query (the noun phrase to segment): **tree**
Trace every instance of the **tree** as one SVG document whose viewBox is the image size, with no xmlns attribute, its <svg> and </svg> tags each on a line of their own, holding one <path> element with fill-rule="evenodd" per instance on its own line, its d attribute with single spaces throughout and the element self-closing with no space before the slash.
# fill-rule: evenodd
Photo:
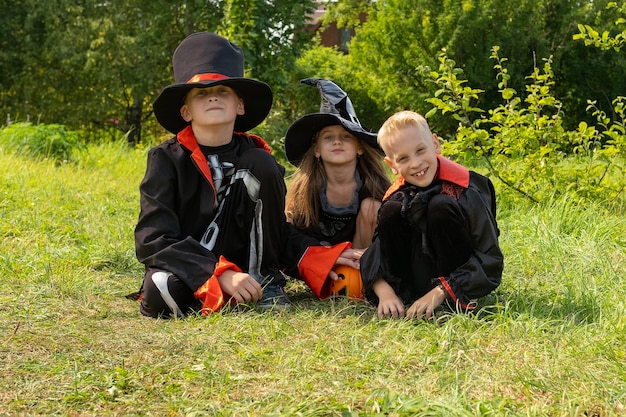
<svg viewBox="0 0 626 417">
<path fill-rule="evenodd" d="M 310 34 L 305 30 L 309 18 L 315 9 L 315 1 L 311 0 L 226 0 L 225 5 L 225 16 L 219 28 L 225 36 L 244 49 L 249 76 L 269 83 L 275 91 L 277 100 L 281 99 L 281 93 L 287 86 L 289 74 L 293 71 L 296 59 L 311 43 Z"/>
<path fill-rule="evenodd" d="M 389 0 L 375 3 L 366 21 L 349 47 L 353 65 L 363 85 L 366 78 L 371 86 L 371 96 L 376 95 L 385 112 L 389 114 L 401 109 L 410 108 L 424 113 L 430 108 L 424 100 L 434 92 L 434 86 L 426 81 L 427 69 L 435 66 L 438 53 L 443 50 L 454 59 L 472 83 L 485 89 L 484 100 L 490 100 L 498 96 L 497 87 L 492 87 L 494 74 L 488 59 L 492 45 L 499 45 L 505 55 L 516 57 L 510 61 L 511 72 L 522 74 L 531 72 L 533 65 L 533 53 L 541 55 L 549 53 L 543 35 L 543 1 L 529 0 L 469 0 L 461 2 L 454 0 Z M 522 91 L 525 78 L 521 75 L 510 83 Z M 451 132 L 452 126 L 444 126 L 434 119 L 434 126 Z"/>
<path fill-rule="evenodd" d="M 584 1 L 572 0 L 402 0 L 369 1 L 365 0 L 340 0 L 329 7 L 334 16 L 356 4 L 366 8 L 369 17 L 363 25 L 355 27 L 355 36 L 350 45 L 349 70 L 353 76 L 348 88 L 359 90 L 364 89 L 378 106 L 369 113 L 376 119 L 374 125 L 379 125 L 385 117 L 400 109 L 409 108 L 426 113 L 431 107 L 424 101 L 434 93 L 435 87 L 427 80 L 428 69 L 437 66 L 436 57 L 442 50 L 454 61 L 471 84 L 485 91 L 481 96 L 481 108 L 492 109 L 498 105 L 500 97 L 494 71 L 489 58 L 492 46 L 499 46 L 502 56 L 508 57 L 509 86 L 524 98 L 528 75 L 544 59 L 551 58 L 555 69 L 555 94 L 568 110 L 566 123 L 570 128 L 586 116 L 586 98 L 598 99 L 607 104 L 618 91 L 624 91 L 626 60 L 617 56 L 609 57 L 599 51 L 583 51 L 571 40 L 577 21 L 590 19 L 606 6 L 607 0 Z M 442 134 L 453 134 L 456 127 L 436 114 L 430 123 Z M 349 24 L 354 24 L 354 17 L 342 20 Z"/>
<path fill-rule="evenodd" d="M 11 120 L 11 117 L 16 118 L 17 109 L 3 106 L 1 104 L 15 100 L 17 94 L 9 88 L 16 82 L 16 75 L 21 73 L 24 66 L 24 52 L 21 47 L 22 40 L 25 36 L 25 31 L 23 25 L 28 10 L 25 4 L 20 0 L 5 0 L 5 13 L 0 14 L 0 106 L 3 112 L 2 117 Z"/>
<path fill-rule="evenodd" d="M 310 41 L 304 30 L 307 14 L 312 11 L 314 1 L 291 0 L 223 1 L 205 0 L 176 1 L 166 0 L 110 0 L 99 2 L 84 0 L 50 0 L 46 2 L 35 0 L 9 0 L 0 23 L 5 23 L 1 30 L 4 49 L 0 53 L 0 73 L 3 77 L 0 86 L 0 109 L 9 114 L 36 117 L 38 121 L 63 124 L 88 131 L 115 128 L 126 134 L 129 141 L 135 143 L 141 140 L 141 132 L 148 126 L 156 136 L 163 132 L 151 116 L 151 103 L 162 88 L 172 82 L 171 56 L 175 48 L 184 37 L 196 31 L 215 31 L 228 37 L 244 49 L 250 75 L 268 82 L 278 91 L 283 90 L 296 56 Z"/>
<path fill-rule="evenodd" d="M 614 108 L 613 100 L 617 97 L 626 96 L 626 50 L 622 49 L 626 38 L 626 3 L 618 7 L 617 2 L 597 1 L 587 5 L 586 12 L 576 17 L 578 33 L 574 33 L 572 38 L 575 42 L 568 48 L 567 59 L 563 59 L 564 64 L 560 70 L 562 77 L 567 79 L 569 83 L 577 85 L 577 89 L 571 89 L 563 100 L 566 105 L 580 108 L 586 106 L 589 101 L 595 102 L 594 109 L 609 114 L 613 120 L 623 117 Z M 585 120 L 589 122 L 593 121 L 592 116 L 588 114 Z"/>
<path fill-rule="evenodd" d="M 146 117 L 145 102 L 165 83 L 174 36 L 177 38 L 174 12 L 185 6 L 165 1 L 154 1 L 145 6 L 139 0 L 129 1 L 111 0 L 107 2 L 52 0 L 44 3 L 34 0 L 25 0 L 14 7 L 24 7 L 28 12 L 21 15 L 24 36 L 20 37 L 21 62 L 8 89 L 13 93 L 13 99 L 3 101 L 2 106 L 16 113 L 36 115 L 37 121 L 65 124 L 73 128 L 100 129 L 113 125 L 127 134 L 131 143 L 140 140 L 141 122 Z"/>
<path fill-rule="evenodd" d="M 214 30 L 219 22 L 221 10 L 210 1 L 173 2 L 164 0 L 147 2 L 140 0 L 110 0 L 106 6 L 106 12 L 90 22 L 93 28 L 91 42 L 87 51 L 87 59 L 83 74 L 99 83 L 102 95 L 99 102 L 116 112 L 108 114 L 101 109 L 98 113 L 100 123 L 113 123 L 128 135 L 129 142 L 136 143 L 140 141 L 143 122 L 152 115 L 151 103 L 162 88 L 172 82 L 171 69 L 171 56 L 178 42 L 191 32 L 198 30 Z"/>
</svg>

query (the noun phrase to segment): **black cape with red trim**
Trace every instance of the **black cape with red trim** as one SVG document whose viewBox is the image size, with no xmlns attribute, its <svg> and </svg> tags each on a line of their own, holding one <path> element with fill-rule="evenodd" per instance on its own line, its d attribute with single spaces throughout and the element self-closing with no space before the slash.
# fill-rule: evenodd
<svg viewBox="0 0 626 417">
<path fill-rule="evenodd" d="M 489 179 L 448 159 L 438 155 L 439 166 L 437 182 L 453 184 L 462 190 L 458 199 L 460 206 L 467 214 L 474 252 L 466 262 L 446 277 L 426 276 L 432 269 L 433 260 L 424 251 L 421 245 L 415 244 L 412 249 L 413 259 L 383 259 L 382 253 L 387 253 L 382 249 L 386 244 L 377 233 L 374 240 L 361 259 L 361 272 L 367 299 L 377 305 L 378 300 L 372 288 L 373 282 L 379 278 L 385 279 L 392 287 L 405 304 L 411 304 L 426 293 L 423 283 L 427 283 L 428 291 L 441 283 L 447 293 L 447 300 L 463 308 L 471 309 L 477 299 L 486 295 L 495 289 L 500 284 L 504 265 L 503 256 L 498 243 L 499 231 L 496 220 L 496 203 L 494 187 Z M 394 276 L 390 271 L 389 262 L 407 262 L 412 276 Z M 396 193 L 407 187 L 403 178 L 399 178 L 390 187 L 383 200 L 383 206 Z M 407 223 L 406 228 L 412 227 Z"/>
<path fill-rule="evenodd" d="M 216 197 L 210 171 L 189 126 L 176 136 L 151 149 L 148 154 L 147 169 L 140 186 L 140 214 L 135 230 L 135 246 L 137 259 L 146 266 L 169 271 L 182 280 L 195 294 L 197 299 L 202 299 L 207 309 L 216 310 L 224 304 L 224 298 L 217 281 L 216 268 L 220 274 L 225 269 L 237 270 L 237 267 L 199 244 L 203 234 L 216 214 Z M 341 252 L 350 246 L 349 242 L 331 247 L 319 246 L 319 242 L 298 232 L 293 226 L 286 222 L 272 226 L 283 228 L 281 246 L 283 250 L 279 257 L 284 261 L 282 267 L 291 277 L 303 279 L 318 297 L 324 298 L 330 295 L 330 282 L 327 275 Z M 240 151 L 254 147 L 264 149 L 271 153 L 271 149 L 263 139 L 251 134 L 235 133 L 233 139 L 240 141 Z"/>
</svg>

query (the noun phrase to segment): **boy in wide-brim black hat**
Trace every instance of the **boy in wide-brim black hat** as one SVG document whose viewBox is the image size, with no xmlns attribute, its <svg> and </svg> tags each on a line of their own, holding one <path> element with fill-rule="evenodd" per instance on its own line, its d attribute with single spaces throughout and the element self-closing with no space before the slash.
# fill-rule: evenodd
<svg viewBox="0 0 626 417">
<path fill-rule="evenodd" d="M 263 308 L 289 308 L 289 302 L 283 291 L 285 280 L 283 270 L 303 279 L 320 298 L 328 295 L 334 263 L 354 265 L 360 254 L 345 243 L 330 248 L 319 246 L 318 242 L 296 232 L 286 221 L 284 213 L 284 168 L 275 160 L 267 143 L 260 137 L 246 132 L 262 122 L 271 109 L 272 95 L 270 87 L 263 82 L 244 77 L 244 58 L 241 49 L 217 34 L 202 32 L 193 34 L 184 39 L 173 54 L 174 84 L 167 86 L 156 99 L 153 106 L 157 121 L 176 136 L 149 150 L 146 172 L 140 186 L 141 211 L 135 231 L 136 253 L 146 270 L 140 296 L 142 314 L 152 317 L 182 316 L 200 307 L 204 315 L 217 310 L 227 303 L 254 303 Z"/>
</svg>

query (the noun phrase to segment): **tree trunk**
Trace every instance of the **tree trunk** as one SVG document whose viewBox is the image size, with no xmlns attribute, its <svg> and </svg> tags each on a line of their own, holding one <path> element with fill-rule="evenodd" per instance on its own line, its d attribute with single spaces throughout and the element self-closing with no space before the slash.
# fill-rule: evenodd
<svg viewBox="0 0 626 417">
<path fill-rule="evenodd" d="M 143 97 L 135 97 L 133 103 L 127 110 L 126 125 L 128 126 L 127 139 L 129 144 L 134 145 L 138 144 L 141 139 L 142 115 L 143 101 Z"/>
</svg>

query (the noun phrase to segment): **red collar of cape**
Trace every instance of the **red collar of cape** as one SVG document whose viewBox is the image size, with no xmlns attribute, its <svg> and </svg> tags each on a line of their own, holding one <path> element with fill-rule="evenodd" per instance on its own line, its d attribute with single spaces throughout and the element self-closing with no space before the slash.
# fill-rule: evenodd
<svg viewBox="0 0 626 417">
<path fill-rule="evenodd" d="M 180 144 L 191 152 L 191 156 L 198 168 L 213 188 L 213 182 L 211 172 L 207 160 L 198 143 L 193 133 L 191 124 L 177 134 L 177 138 Z M 242 136 L 249 137 L 254 142 L 256 146 L 272 154 L 272 151 L 270 147 L 261 137 L 247 133 L 234 132 L 232 136 Z M 216 199 L 216 193 L 214 189 L 214 199 Z"/>
<path fill-rule="evenodd" d="M 455 162 L 440 155 L 437 155 L 438 165 L 437 179 L 455 184 L 464 188 L 468 188 L 470 176 L 469 171 L 467 168 Z M 406 184 L 404 177 L 398 177 L 387 190 L 383 198 L 384 201 L 392 194 Z"/>
<path fill-rule="evenodd" d="M 200 147 L 193 133 L 191 125 L 189 125 L 177 134 L 178 141 L 186 148 L 192 152 L 192 153 Z M 258 136 L 249 133 L 233 132 L 233 136 L 245 136 L 251 138 L 257 147 L 265 150 L 272 155 L 272 150 L 265 140 Z"/>
</svg>

